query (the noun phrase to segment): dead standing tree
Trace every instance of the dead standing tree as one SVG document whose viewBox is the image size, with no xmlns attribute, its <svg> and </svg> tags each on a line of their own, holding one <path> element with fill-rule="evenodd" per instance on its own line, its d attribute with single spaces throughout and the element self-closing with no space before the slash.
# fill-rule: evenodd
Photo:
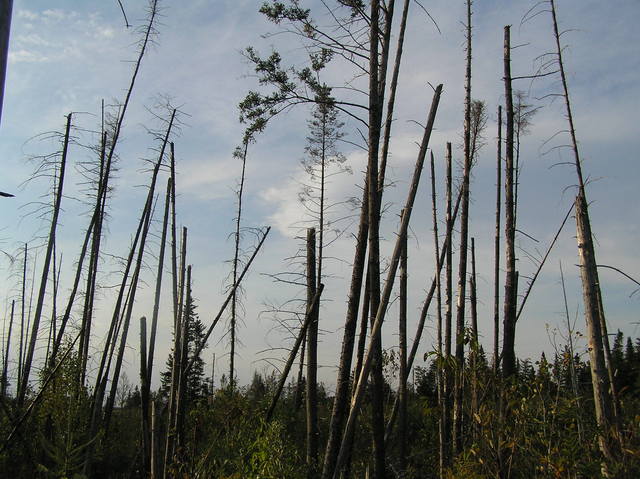
<svg viewBox="0 0 640 479">
<path fill-rule="evenodd" d="M 505 253 L 506 262 L 503 329 L 502 368 L 503 378 L 510 378 L 515 372 L 516 361 L 514 348 L 515 342 L 516 306 L 517 296 L 515 258 L 514 187 L 514 114 L 510 55 L 511 51 L 510 40 L 510 26 L 504 26 L 504 72 L 506 123 L 505 161 Z"/>
<path fill-rule="evenodd" d="M 28 386 L 30 373 L 34 355 L 44 303 L 48 276 L 55 240 L 59 214 L 60 213 L 65 172 L 69 145 L 72 114 L 70 113 L 67 117 L 66 127 L 62 147 L 60 165 L 53 208 L 53 212 L 50 227 L 38 294 L 34 315 L 31 334 L 26 354 L 20 382 L 20 387 L 17 393 L 17 398 L 18 406 L 22 408 Z"/>
<path fill-rule="evenodd" d="M 600 284 L 598 274 L 583 173 L 574 123 L 563 59 L 563 51 L 560 41 L 556 10 L 554 0 L 550 0 L 550 5 L 556 50 L 555 54 L 562 85 L 562 94 L 565 105 L 572 150 L 578 181 L 578 193 L 575 203 L 575 210 L 577 229 L 577 237 L 583 293 L 585 319 L 588 333 L 590 363 L 596 418 L 599 428 L 599 446 L 606 460 L 602 470 L 605 476 L 610 475 L 609 467 L 615 464 L 620 455 L 621 449 L 619 430 L 619 420 L 616 408 L 615 390 L 610 375 L 611 363 L 607 361 L 608 339 L 605 319 L 602 304 Z"/>
<path fill-rule="evenodd" d="M 464 153 L 460 226 L 459 266 L 457 288 L 455 357 L 456 361 L 454 392 L 453 421 L 453 436 L 454 453 L 459 454 L 463 449 L 462 438 L 464 375 L 465 316 L 466 296 L 468 240 L 470 185 L 472 158 L 471 132 L 472 128 L 471 120 L 472 116 L 471 83 L 472 67 L 472 0 L 466 0 L 466 56 L 464 118 Z"/>
<path fill-rule="evenodd" d="M 248 145 L 251 139 L 249 136 L 245 136 L 242 146 L 236 149 L 233 156 L 241 161 L 241 173 L 237 191 L 237 208 L 235 221 L 234 242 L 234 256 L 232 262 L 232 285 L 236 284 L 239 271 L 241 247 L 241 225 L 243 198 L 246 174 L 246 163 L 247 159 Z M 231 308 L 229 322 L 229 343 L 230 347 L 229 370 L 229 387 L 232 391 L 235 386 L 235 366 L 236 344 L 237 342 L 236 335 L 237 334 L 239 290 L 234 290 L 231 302 Z"/>
</svg>

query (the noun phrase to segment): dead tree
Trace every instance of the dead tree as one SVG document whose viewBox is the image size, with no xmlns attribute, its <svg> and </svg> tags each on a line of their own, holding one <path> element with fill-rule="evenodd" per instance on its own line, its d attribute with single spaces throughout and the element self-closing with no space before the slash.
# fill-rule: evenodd
<svg viewBox="0 0 640 479">
<path fill-rule="evenodd" d="M 34 316 L 32 325 L 32 329 L 24 364 L 20 386 L 17 395 L 17 402 L 19 407 L 23 407 L 27 388 L 38 335 L 40 322 L 42 314 L 51 259 L 55 242 L 58 219 L 61 207 L 62 196 L 68 151 L 70 136 L 72 113 L 67 114 L 67 120 L 62 149 L 59 174 L 57 181 L 53 212 L 50 227 L 40 283 Z"/>
<path fill-rule="evenodd" d="M 469 279 L 471 319 L 471 348 L 469 361 L 471 370 L 471 408 L 470 413 L 471 419 L 476 417 L 479 409 L 478 376 L 478 358 L 480 346 L 479 342 L 478 329 L 477 294 L 476 259 L 475 258 L 475 240 L 472 236 L 471 241 L 471 267 L 472 271 Z M 478 425 L 476 421 L 472 419 L 471 424 L 474 442 L 478 435 Z"/>
<path fill-rule="evenodd" d="M 240 148 L 234 153 L 234 157 L 240 159 L 242 164 L 240 179 L 237 192 L 237 207 L 235 223 L 234 240 L 234 255 L 232 263 L 232 284 L 236 284 L 240 257 L 241 227 L 242 204 L 245 180 L 247 153 L 249 139 L 245 138 L 242 148 Z M 231 314 L 229 322 L 230 346 L 229 375 L 229 387 L 232 391 L 235 386 L 235 355 L 238 307 L 238 291 L 236 290 L 232 296 L 231 309 Z"/>
<path fill-rule="evenodd" d="M 516 305 L 517 296 L 515 259 L 514 188 L 514 116 L 510 52 L 510 26 L 504 26 L 504 73 L 506 120 L 505 167 L 505 265 L 506 269 L 505 278 L 505 287 L 503 329 L 502 369 L 503 377 L 510 378 L 515 372 L 515 339 Z"/>
<path fill-rule="evenodd" d="M 499 293 L 500 269 L 500 235 L 501 213 L 501 195 L 502 181 L 501 177 L 502 165 L 502 106 L 498 106 L 498 130 L 497 153 L 496 180 L 496 197 L 495 218 L 494 251 L 494 311 L 493 309 L 494 323 L 493 364 L 494 373 L 497 374 L 499 366 L 499 324 L 500 320 L 499 305 L 500 294 Z"/>
<path fill-rule="evenodd" d="M 407 390 L 407 379 L 408 375 L 407 366 L 407 302 L 408 262 L 408 246 L 407 235 L 406 232 L 402 239 L 402 248 L 400 261 L 399 322 L 399 353 L 400 357 L 399 374 L 399 389 L 398 393 L 399 403 L 399 425 L 400 447 L 399 461 L 400 477 L 404 477 L 407 466 L 408 443 L 407 440 L 407 405 L 408 401 Z M 433 155 L 431 155 L 431 165 L 433 165 Z M 406 213 L 402 210 L 401 217 Z"/>
<path fill-rule="evenodd" d="M 611 381 L 611 363 L 607 364 L 606 355 L 608 348 L 608 338 L 606 334 L 606 322 L 602 305 L 601 293 L 585 188 L 585 184 L 579 152 L 563 59 L 555 5 L 554 0 L 550 0 L 558 68 L 560 74 L 572 148 L 579 188 L 575 209 L 577 228 L 577 236 L 584 304 L 584 311 L 589 340 L 590 363 L 596 418 L 599 428 L 599 446 L 608 463 L 613 465 L 620 453 L 620 438 L 618 428 L 619 421 L 615 405 L 616 401 L 614 385 Z M 603 470 L 605 476 L 609 474 L 605 464 Z"/>
<path fill-rule="evenodd" d="M 15 300 L 12 301 L 8 332 L 6 340 L 6 344 L 4 354 L 3 368 L 2 372 L 2 376 L 0 384 L 0 398 L 4 398 L 6 395 L 6 391 L 8 383 L 8 376 L 7 378 L 10 344 L 14 319 Z"/>
<path fill-rule="evenodd" d="M 463 384 L 464 360 L 466 290 L 467 274 L 467 267 L 470 181 L 472 164 L 471 125 L 472 106 L 471 95 L 471 74 L 472 44 L 471 34 L 472 30 L 471 21 L 472 16 L 471 5 L 471 0 L 467 0 L 466 29 L 466 59 L 465 92 L 464 145 L 464 157 L 462 187 L 462 198 L 460 224 L 460 234 L 459 263 L 457 289 L 456 320 L 456 339 L 455 356 L 456 360 L 453 420 L 453 436 L 454 450 L 458 455 L 462 450 L 462 430 L 463 412 L 462 405 L 464 388 Z"/>
<path fill-rule="evenodd" d="M 174 325 L 174 329 L 173 360 L 171 366 L 171 383 L 167 407 L 168 411 L 167 422 L 167 429 L 164 458 L 164 473 L 166 478 L 167 476 L 169 465 L 173 462 L 176 449 L 178 407 L 180 399 L 180 392 L 181 376 L 185 374 L 185 366 L 181 363 L 184 357 L 183 352 L 183 347 L 186 343 L 186 339 L 187 332 L 184 328 L 185 322 L 182 316 L 184 301 L 184 285 L 186 264 L 187 244 L 187 228 L 183 227 L 181 247 L 181 254 L 178 287 L 178 303 L 177 308 L 178 316 L 178 321 Z"/>
<path fill-rule="evenodd" d="M 24 355 L 25 320 L 26 320 L 25 314 L 26 304 L 26 289 L 28 256 L 28 246 L 25 242 L 24 249 L 22 274 L 21 291 L 21 312 L 20 333 L 18 349 L 18 366 L 17 389 L 19 391 L 22 375 L 22 370 Z"/>
<path fill-rule="evenodd" d="M 392 256 L 387 278 L 381 300 L 375 315 L 375 320 L 371 334 L 372 338 L 364 361 L 362 371 L 357 382 L 344 432 L 343 438 L 333 474 L 334 479 L 337 479 L 346 459 L 347 447 L 347 439 L 351 434 L 360 407 L 365 386 L 371 369 L 376 335 L 380 333 L 385 316 L 400 258 L 401 249 L 400 240 L 398 239 Z M 406 233 L 411 213 L 430 137 L 433 127 L 442 88 L 439 84 L 435 91 L 416 164 L 413 179 L 405 207 L 406 212 L 402 220 L 398 234 L 399 239 Z"/>
<path fill-rule="evenodd" d="M 8 55 L 10 31 L 12 12 L 13 0 L 5 0 L 0 7 L 0 120 L 2 115 L 2 109 L 4 94 L 4 88 Z"/>
<path fill-rule="evenodd" d="M 307 309 L 311 308 L 311 316 L 306 335 L 307 343 L 307 359 L 306 392 L 305 396 L 306 406 L 306 439 L 307 443 L 306 452 L 306 460 L 309 471 L 309 477 L 315 477 L 318 467 L 318 457 L 319 439 L 318 416 L 317 375 L 317 352 L 318 330 L 318 315 L 319 309 L 317 300 L 314 305 L 317 287 L 316 262 L 316 248 L 315 239 L 316 233 L 314 228 L 308 228 L 307 233 Z"/>
<path fill-rule="evenodd" d="M 312 312 L 318 303 L 324 287 L 323 283 L 317 289 L 314 296 L 305 313 L 305 317 L 293 347 L 289 354 L 289 357 L 286 363 L 277 386 L 276 390 L 265 416 L 265 421 L 268 422 L 272 419 L 276 406 L 285 384 L 290 370 L 301 344 L 302 344 L 308 328 L 313 319 L 313 314 Z"/>
<path fill-rule="evenodd" d="M 438 225 L 437 202 L 436 187 L 435 164 L 433 152 L 431 152 L 431 165 L 430 163 L 431 177 L 432 221 L 434 240 L 434 248 L 436 271 L 435 279 L 436 285 L 436 311 L 437 359 L 439 366 L 437 369 L 437 383 L 438 405 L 440 409 L 440 416 L 438 422 L 439 448 L 439 470 L 441 477 L 444 472 L 444 458 L 445 452 L 444 447 L 446 434 L 444 428 L 445 423 L 444 406 L 444 367 L 443 344 L 443 327 L 442 304 L 441 279 L 440 243 L 438 232 Z"/>
</svg>

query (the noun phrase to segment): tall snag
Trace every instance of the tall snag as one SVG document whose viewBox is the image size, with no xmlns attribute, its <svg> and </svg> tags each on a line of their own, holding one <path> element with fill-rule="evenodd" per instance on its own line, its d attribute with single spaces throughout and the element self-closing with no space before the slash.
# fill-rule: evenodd
<svg viewBox="0 0 640 479">
<path fill-rule="evenodd" d="M 498 129 L 496 179 L 496 196 L 495 219 L 494 250 L 494 308 L 493 312 L 494 320 L 493 366 L 494 372 L 496 375 L 499 367 L 499 322 L 500 318 L 499 307 L 500 254 L 500 235 L 501 213 L 501 194 L 502 182 L 501 178 L 502 164 L 502 106 L 498 106 Z"/>
<path fill-rule="evenodd" d="M 465 91 L 464 144 L 464 159 L 462 185 L 462 195 L 460 225 L 460 233 L 459 264 L 457 288 L 456 321 L 456 344 L 455 351 L 456 365 L 453 419 L 453 440 L 455 453 L 462 452 L 462 417 L 464 354 L 465 320 L 467 269 L 470 181 L 472 162 L 471 129 L 471 110 L 472 106 L 471 93 L 472 28 L 471 23 L 472 13 L 471 9 L 472 1 L 467 0 L 466 31 L 466 58 Z"/>
<path fill-rule="evenodd" d="M 515 372 L 516 363 L 515 350 L 516 301 L 517 297 L 515 258 L 515 227 L 514 204 L 514 116 L 510 52 L 510 26 L 504 26 L 504 72 L 506 123 L 505 165 L 505 285 L 503 331 L 502 368 L 503 377 L 510 378 Z"/>
<path fill-rule="evenodd" d="M 238 269 L 240 258 L 241 228 L 242 204 L 245 180 L 247 154 L 249 139 L 245 137 L 242 147 L 237 149 L 234 153 L 234 157 L 240 159 L 242 164 L 240 179 L 237 192 L 237 208 L 235 221 L 234 242 L 234 255 L 232 263 L 232 280 L 234 285 L 237 281 Z M 229 388 L 233 390 L 235 386 L 235 355 L 237 326 L 238 306 L 238 291 L 234 288 L 231 304 L 231 314 L 229 322 L 230 346 L 229 373 Z"/>
<path fill-rule="evenodd" d="M 606 323 L 601 298 L 601 293 L 585 188 L 585 184 L 582 169 L 564 66 L 556 13 L 555 0 L 550 0 L 551 11 L 556 48 L 557 62 L 560 74 L 572 148 L 579 189 L 575 204 L 578 248 L 583 292 L 584 312 L 588 332 L 590 363 L 596 418 L 599 427 L 598 436 L 600 448 L 608 464 L 603 465 L 604 476 L 610 476 L 609 466 L 615 463 L 620 454 L 620 437 L 618 427 L 619 421 L 615 405 L 614 386 L 611 382 L 605 353 L 608 349 L 608 338 L 606 334 Z"/>
<path fill-rule="evenodd" d="M 67 114 L 67 120 L 62 149 L 60 167 L 53 209 L 53 213 L 51 221 L 46 250 L 34 316 L 32 325 L 32 329 L 24 364 L 20 386 L 17 396 L 18 407 L 22 407 L 24 403 L 27 388 L 38 335 L 40 322 L 44 305 L 47 282 L 53 249 L 55 242 L 58 219 L 60 211 L 70 136 L 72 113 Z"/>
</svg>

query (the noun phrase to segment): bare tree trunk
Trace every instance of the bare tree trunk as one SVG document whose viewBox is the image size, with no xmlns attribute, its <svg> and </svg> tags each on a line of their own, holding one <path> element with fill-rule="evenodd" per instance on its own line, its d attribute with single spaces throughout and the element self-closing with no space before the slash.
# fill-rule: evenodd
<svg viewBox="0 0 640 479">
<path fill-rule="evenodd" d="M 395 106 L 395 100 L 403 49 L 407 21 L 410 2 L 410 0 L 404 0 L 404 2 L 398 38 L 391 83 L 390 82 L 389 96 L 386 110 L 380 166 L 378 187 L 381 192 L 384 188 L 384 179 L 386 175 L 386 170 L 391 130 L 393 119 L 393 114 Z M 391 26 L 391 19 L 388 19 L 387 25 Z"/>
<path fill-rule="evenodd" d="M 124 311 L 127 305 L 131 291 L 130 288 L 125 299 L 124 296 L 129 276 L 129 272 L 132 265 L 139 239 L 145 222 L 146 214 L 146 207 L 139 221 L 137 230 L 128 256 L 113 312 L 109 329 L 103 350 L 94 389 L 94 394 L 92 404 L 90 431 L 92 438 L 96 435 L 101 424 L 102 407 L 112 360 L 114 354 L 118 336 L 123 317 Z M 85 456 L 87 457 L 84 468 L 85 474 L 91 470 L 91 464 L 92 448 L 90 445 Z"/>
<path fill-rule="evenodd" d="M 158 451 L 159 423 L 158 424 L 156 401 L 152 399 L 151 404 L 151 429 L 150 452 L 150 479 L 158 479 L 160 476 L 158 469 L 158 459 L 157 455 Z"/>
<path fill-rule="evenodd" d="M 7 377 L 10 346 L 12 331 L 13 324 L 14 320 L 15 300 L 12 301 L 10 319 L 7 338 L 6 339 L 6 344 L 4 360 L 3 365 L 2 377 L 0 387 L 1 387 L 0 398 L 4 398 L 6 395 L 7 383 L 8 379 Z"/>
<path fill-rule="evenodd" d="M 28 246 L 25 242 L 24 248 L 21 295 L 21 314 L 20 337 L 19 343 L 18 366 L 17 390 L 18 392 L 21 388 L 22 368 L 24 360 L 24 352 L 25 320 L 26 292 L 27 262 Z"/>
<path fill-rule="evenodd" d="M 351 367 L 355 338 L 355 334 L 358 321 L 358 314 L 368 237 L 368 211 L 366 199 L 368 195 L 368 187 L 366 181 L 363 193 L 363 201 L 357 235 L 351 281 L 347 305 L 347 310 L 337 379 L 329 430 L 322 471 L 322 479 L 331 479 L 333 475 L 348 405 L 348 401 Z"/>
<path fill-rule="evenodd" d="M 92 243 L 87 274 L 87 285 L 85 291 L 85 298 L 81 328 L 81 333 L 79 347 L 79 356 L 81 365 L 80 378 L 80 384 L 85 385 L 86 368 L 88 357 L 88 348 L 90 340 L 93 306 L 95 294 L 96 280 L 98 266 L 104 209 L 106 200 L 108 183 L 110 172 L 110 161 L 105 161 L 106 147 L 106 133 L 103 132 L 101 140 L 100 168 L 97 188 L 96 203 L 93 216 L 88 229 L 88 234 L 92 234 Z"/>
<path fill-rule="evenodd" d="M 177 248 L 177 241 L 176 206 L 176 185 L 175 162 L 175 150 L 174 143 L 170 142 L 170 167 L 172 184 L 171 182 L 171 250 L 172 272 L 173 311 L 174 317 L 174 327 L 177 327 L 179 320 L 178 305 L 179 299 L 178 294 L 178 279 Z"/>
<path fill-rule="evenodd" d="M 111 169 L 111 156 L 105 159 L 107 135 L 103 132 L 102 136 L 101 153 L 101 167 L 100 176 L 96 198 L 96 203 L 92 217 L 86 231 L 76 269 L 73 286 L 69 295 L 66 308 L 60 322 L 59 332 L 54 337 L 52 351 L 49 361 L 50 367 L 53 367 L 59 349 L 61 344 L 66 326 L 71 314 L 81 277 L 84 261 L 89 244 L 93 234 L 94 242 L 91 248 L 95 247 L 96 251 L 96 256 L 99 255 L 99 246 L 102 222 L 106 205 L 107 192 Z M 88 274 L 91 275 L 91 267 Z M 81 330 L 84 331 L 84 325 Z M 97 243 L 95 240 L 97 235 Z M 82 343 L 82 336 L 80 340 Z"/>
<path fill-rule="evenodd" d="M 380 191 L 372 185 L 378 185 L 378 164 L 380 133 L 380 122 L 382 110 L 381 99 L 383 92 L 380 92 L 379 73 L 380 68 L 378 51 L 379 37 L 379 22 L 380 4 L 379 0 L 372 0 L 370 12 L 369 75 L 369 122 L 367 181 L 370 186 L 368 191 L 369 251 L 367 274 L 369 278 L 370 319 L 372 327 L 375 320 L 375 314 L 380 302 L 380 257 L 379 253 Z M 382 363 L 382 341 L 380 331 L 371 337 L 374 354 L 373 358 L 372 393 L 372 415 L 374 470 L 373 479 L 383 479 L 385 474 L 384 415 L 384 405 Z"/>
<path fill-rule="evenodd" d="M 501 213 L 501 192 L 502 182 L 501 178 L 502 158 L 502 106 L 498 106 L 498 131 L 497 154 L 496 179 L 496 200 L 495 223 L 494 256 L 494 331 L 493 358 L 493 365 L 494 373 L 498 374 L 499 364 L 499 324 L 500 320 L 499 307 L 500 257 L 500 235 Z"/>
<path fill-rule="evenodd" d="M 441 273 L 442 263 L 440 260 L 440 244 L 438 232 L 437 198 L 436 189 L 435 164 L 433 152 L 431 152 L 431 162 L 430 167 L 431 171 L 432 213 L 436 270 L 435 280 L 436 284 L 436 304 L 437 326 L 437 359 L 438 363 L 437 374 L 437 382 L 438 404 L 440 411 L 440 416 L 438 421 L 439 449 L 439 474 L 441 478 L 444 473 L 445 439 L 446 434 L 444 428 L 445 423 L 444 390 L 443 324 L 442 307 L 441 280 Z"/>
<path fill-rule="evenodd" d="M 368 188 L 369 174 L 368 172 L 363 195 L 363 203 L 358 231 L 354 263 L 347 312 L 336 391 L 322 473 L 322 478 L 327 479 L 333 475 L 334 465 L 337 458 L 339 444 L 342 433 L 347 402 L 349 378 L 354 343 L 358 309 L 364 269 L 364 263 L 369 232 L 369 212 L 368 203 L 369 193 Z M 380 168 L 378 176 L 377 187 L 380 192 L 383 190 L 396 91 L 400 68 L 409 1 L 405 0 L 399 34 L 386 114 Z M 392 22 L 392 11 L 394 2 L 390 2 L 389 9 L 386 20 L 385 49 L 383 53 L 383 66 L 380 70 L 384 78 L 386 74 L 386 63 L 388 58 L 390 33 Z M 370 78 L 370 89 L 377 83 L 375 87 L 380 91 L 379 83 L 384 84 L 384 80 L 380 81 Z M 372 30 L 371 35 L 371 42 L 378 36 Z M 374 60 L 374 53 L 371 49 L 370 60 Z M 370 130 L 370 139 L 372 133 L 375 134 L 375 130 Z M 380 110 L 378 119 L 382 119 Z M 376 112 L 371 110 L 370 115 Z M 377 44 L 375 50 L 377 57 Z M 372 125 L 380 124 L 376 122 Z"/>
<path fill-rule="evenodd" d="M 13 0 L 4 0 L 0 7 L 0 118 L 1 120 L 4 94 L 4 88 L 8 56 L 8 52 L 12 12 Z"/>
<path fill-rule="evenodd" d="M 406 232 L 402 239 L 402 247 L 400 263 L 400 274 L 399 322 L 399 353 L 400 357 L 399 374 L 399 389 L 398 393 L 399 401 L 399 426 L 400 446 L 399 477 L 405 477 L 407 466 L 408 445 L 407 440 L 407 379 L 408 375 L 407 366 L 407 268 L 407 258 L 408 254 L 407 249 L 408 244 Z M 407 213 L 403 210 L 401 216 Z M 431 155 L 432 163 L 433 166 L 433 155 Z"/>
<path fill-rule="evenodd" d="M 184 284 L 186 261 L 187 237 L 187 228 L 183 226 L 180 267 L 178 286 L 178 293 L 177 316 L 178 320 L 174 325 L 174 335 L 173 358 L 171 370 L 171 383 L 167 408 L 168 408 L 167 429 L 164 462 L 164 474 L 167 478 L 168 469 L 174 458 L 177 431 L 176 428 L 176 418 L 178 414 L 178 406 L 180 391 L 180 376 L 186 371 L 181 364 L 183 356 L 182 352 L 183 338 L 187 333 L 183 326 L 182 314 L 184 299 Z"/>
<path fill-rule="evenodd" d="M 464 347 L 467 268 L 470 180 L 472 163 L 471 142 L 471 63 L 472 55 L 471 30 L 471 0 L 467 0 L 466 45 L 465 105 L 464 136 L 464 166 L 462 186 L 462 201 L 460 223 L 460 231 L 459 266 L 457 288 L 456 323 L 456 346 L 455 350 L 456 364 L 453 421 L 453 435 L 454 449 L 457 455 L 462 451 L 463 445 L 462 436 L 463 410 L 462 406 L 464 385 Z"/>
<path fill-rule="evenodd" d="M 43 309 L 49 270 L 58 221 L 62 197 L 70 133 L 72 115 L 70 112 L 67 116 L 67 120 L 63 144 L 61 161 L 53 213 L 50 228 L 38 295 L 33 321 L 31 334 L 27 352 L 19 391 L 18 390 L 17 401 L 19 407 L 23 407 L 31 369 Z"/>
<path fill-rule="evenodd" d="M 244 187 L 247 155 L 248 143 L 248 139 L 244 143 L 244 147 L 241 159 L 242 165 L 239 188 L 237 194 L 238 200 L 236 216 L 236 226 L 234 236 L 234 247 L 233 270 L 232 278 L 234 285 L 237 281 L 240 247 L 240 235 L 242 208 L 242 203 Z M 231 315 L 229 328 L 230 336 L 230 353 L 229 376 L 229 387 L 232 392 L 235 385 L 235 365 L 234 367 L 237 323 L 237 291 L 234 291 L 231 304 Z"/>
<path fill-rule="evenodd" d="M 612 398 L 610 392 L 610 383 L 605 360 L 603 342 L 603 334 L 600 317 L 601 311 L 599 299 L 599 283 L 586 202 L 580 193 L 576 198 L 576 206 L 577 236 L 583 294 L 585 316 L 587 327 L 590 363 L 596 418 L 599 428 L 599 446 L 608 463 L 613 463 L 618 453 L 617 435 L 615 431 L 616 425 Z M 604 474 L 608 478 L 609 474 L 605 466 Z"/>
<path fill-rule="evenodd" d="M 307 428 L 306 437 L 307 441 L 306 458 L 308 469 L 308 477 L 312 478 L 316 476 L 318 467 L 318 444 L 319 440 L 317 390 L 317 350 L 318 328 L 318 305 L 316 301 L 315 307 L 311 311 L 312 316 L 307 331 L 307 346 L 306 407 L 306 424 Z M 315 229 L 310 227 L 307 231 L 307 309 L 312 305 L 315 295 L 317 283 L 316 266 L 316 258 Z"/>
<path fill-rule="evenodd" d="M 52 311 L 51 318 L 49 324 L 49 329 L 47 339 L 45 358 L 44 364 L 47 364 L 51 346 L 52 336 L 56 313 L 57 293 L 58 288 L 59 272 L 57 268 L 56 253 L 56 246 L 54 243 L 53 247 L 52 258 L 52 284 Z"/>
<path fill-rule="evenodd" d="M 302 392 L 304 384 L 304 370 L 306 355 L 306 331 L 305 333 L 305 337 L 303 337 L 302 342 L 299 360 L 298 376 L 297 376 L 295 388 L 294 398 L 293 402 L 294 412 L 297 413 L 302 403 Z"/>
<path fill-rule="evenodd" d="M 506 112 L 505 179 L 505 264 L 506 268 L 505 281 L 503 331 L 502 369 L 503 377 L 510 378 L 515 372 L 515 333 L 517 289 L 515 285 L 515 238 L 513 182 L 514 170 L 514 151 L 513 147 L 514 137 L 514 121 L 513 98 L 511 80 L 510 51 L 510 26 L 504 26 L 504 73 Z"/>
<path fill-rule="evenodd" d="M 360 323 L 356 353 L 356 364 L 353 373 L 354 383 L 352 386 L 352 396 L 355 392 L 355 382 L 361 373 L 363 364 L 369 326 L 370 303 L 369 288 L 370 281 L 368 274 L 365 281 L 364 294 L 360 315 Z M 353 448 L 353 444 L 355 440 L 355 427 L 351 434 L 347 439 L 347 457 L 346 464 L 343 469 L 343 478 L 347 478 L 351 477 L 351 464 Z M 345 399 L 345 408 L 349 402 Z"/>
<path fill-rule="evenodd" d="M 369 279 L 368 275 L 365 281 L 365 286 L 363 302 L 360 315 L 360 324 L 356 354 L 356 364 L 354 370 L 354 382 L 358 378 L 361 372 L 366 346 L 368 331 L 368 323 L 370 307 L 369 292 Z"/>
<path fill-rule="evenodd" d="M 363 365 L 362 371 L 358 379 L 343 437 L 334 472 L 334 478 L 337 479 L 340 470 L 346 458 L 347 446 L 346 440 L 352 432 L 362 399 L 364 390 L 371 368 L 374 352 L 372 348 L 375 343 L 375 337 L 380 333 L 398 266 L 400 257 L 401 246 L 398 239 L 393 253 L 383 294 L 375 316 L 375 320 L 372 332 L 372 338 Z M 406 233 L 423 165 L 430 136 L 433 126 L 442 88 L 439 84 L 435 91 L 417 161 L 413 179 L 405 207 L 407 214 L 403 217 L 400 228 L 398 238 Z"/>
<path fill-rule="evenodd" d="M 169 177 L 167 184 L 167 189 L 165 199 L 165 203 L 163 224 L 160 242 L 160 248 L 156 278 L 156 282 L 149 345 L 148 354 L 143 361 L 146 361 L 146 377 L 141 392 L 142 420 L 148 424 L 149 419 L 150 397 L 150 387 L 152 379 L 154 356 L 156 338 L 163 270 L 168 222 L 171 194 L 171 187 L 172 181 Z M 145 430 L 149 431 L 148 426 Z"/>
<path fill-rule="evenodd" d="M 585 317 L 589 338 L 590 363 L 596 416 L 599 428 L 599 446 L 608 463 L 614 463 L 619 454 L 620 440 L 618 429 L 619 420 L 617 416 L 615 390 L 612 378 L 611 363 L 607 363 L 608 337 L 606 333 L 606 321 L 604 314 L 589 215 L 585 188 L 575 130 L 563 59 L 554 0 L 550 0 L 556 49 L 571 140 L 579 186 L 579 191 L 576 201 L 577 236 L 581 270 Z M 607 464 L 603 464 L 603 475 L 609 476 Z"/>
<path fill-rule="evenodd" d="M 181 357 L 178 367 L 180 368 L 178 376 L 178 388 L 175 425 L 176 439 L 174 449 L 174 454 L 184 446 L 184 427 L 187 404 L 187 386 L 188 376 L 186 372 L 186 368 L 189 360 L 188 355 L 188 348 L 190 323 L 192 319 L 190 313 L 192 301 L 192 287 L 191 280 L 192 266 L 188 265 L 186 271 L 186 279 L 185 283 L 186 291 L 186 297 L 182 304 L 183 323 L 181 340 L 182 344 L 180 349 Z M 183 246 L 183 259 L 185 254 L 186 250 Z M 186 228 L 184 228 L 185 237 L 186 240 Z M 186 245 L 186 242 L 182 244 Z"/>
<path fill-rule="evenodd" d="M 447 213 L 446 218 L 448 234 L 445 240 L 446 254 L 445 287 L 445 364 L 444 393 L 445 397 L 444 404 L 445 428 L 445 467 L 452 465 L 453 451 L 453 443 L 452 439 L 453 425 L 453 389 L 454 384 L 453 371 L 451 367 L 452 349 L 452 327 L 453 305 L 453 283 L 452 279 L 453 269 L 453 254 L 452 247 L 453 243 L 452 214 L 452 146 L 450 142 L 446 142 L 446 161 L 447 175 L 446 182 L 447 186 L 446 193 L 447 197 L 446 204 Z"/>
<path fill-rule="evenodd" d="M 146 317 L 142 316 L 140 319 L 140 372 L 141 392 L 148 388 L 147 356 L 147 328 Z M 148 417 L 145 416 L 146 409 L 143 402 L 140 410 L 142 415 L 141 419 L 142 453 L 141 452 L 143 476 L 146 476 L 148 470 L 150 470 L 150 465 L 149 460 L 151 455 L 149 442 L 150 436 L 149 424 Z"/>
<path fill-rule="evenodd" d="M 197 357 L 199 357 L 203 349 L 213 330 L 219 321 L 231 300 L 233 289 L 239 287 L 244 277 L 248 271 L 253 261 L 262 247 L 270 231 L 270 227 L 267 227 L 260 241 L 256 247 L 253 253 L 245 265 L 236 283 L 232 288 L 219 310 L 210 327 L 209 327 L 202 340 L 195 349 L 190 360 L 185 369 L 185 374 L 188 374 Z"/>
<path fill-rule="evenodd" d="M 479 410 L 478 381 L 478 358 L 479 350 L 478 327 L 476 275 L 475 246 L 475 241 L 473 237 L 471 239 L 471 260 L 472 272 L 469 281 L 470 295 L 472 340 L 470 357 L 471 377 L 471 418 L 473 441 L 477 440 L 479 429 L 478 423 L 474 420 Z"/>
<path fill-rule="evenodd" d="M 146 208 L 146 213 L 143 213 L 144 220 L 144 224 L 134 271 L 130 286 L 130 291 L 126 311 L 124 311 L 124 315 L 120 337 L 120 341 L 113 373 L 110 393 L 105 407 L 104 420 L 105 431 L 108 431 L 117 393 L 117 387 L 125 351 L 129 327 L 142 264 L 142 260 L 146 243 L 146 239 L 151 219 L 151 201 L 148 201 Z M 115 342 L 117 339 L 117 333 L 114 337 Z"/>
</svg>

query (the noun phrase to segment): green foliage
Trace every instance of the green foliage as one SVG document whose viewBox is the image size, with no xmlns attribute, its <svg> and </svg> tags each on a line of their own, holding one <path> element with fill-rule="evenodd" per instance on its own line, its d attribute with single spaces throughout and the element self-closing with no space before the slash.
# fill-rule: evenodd
<svg viewBox="0 0 640 479">
<path fill-rule="evenodd" d="M 188 312 L 189 318 L 187 330 L 187 363 L 193 360 L 193 364 L 187 375 L 186 396 L 188 402 L 192 403 L 201 399 L 207 395 L 210 388 L 209 383 L 205 380 L 204 367 L 204 362 L 200 355 L 195 356 L 195 352 L 199 349 L 204 340 L 205 332 L 205 328 L 197 312 L 197 306 L 192 298 L 190 298 L 186 306 Z M 171 352 L 167 360 L 165 371 L 161 373 L 161 385 L 160 392 L 164 397 L 168 396 L 171 380 L 171 372 L 173 361 L 173 352 Z M 207 347 L 206 343 L 202 350 Z"/>
<path fill-rule="evenodd" d="M 282 21 L 297 22 L 304 22 L 309 20 L 310 9 L 302 9 L 299 5 L 299 0 L 290 0 L 290 5 L 288 6 L 281 2 L 277 1 L 272 1 L 270 4 L 265 1 L 259 11 L 267 17 L 271 21 L 277 24 L 281 23 Z"/>
<path fill-rule="evenodd" d="M 210 402 L 202 402 L 190 412 L 186 429 L 188 433 L 187 456 L 193 458 L 192 463 L 182 465 L 182 471 L 205 477 L 261 479 L 291 478 L 292 479 L 306 477 L 304 462 L 296 446 L 286 432 L 283 422 L 277 419 L 268 424 L 264 424 L 263 413 L 264 397 L 261 390 L 268 387 L 259 375 L 255 375 L 252 387 L 245 391 L 224 389 L 218 391 Z"/>
</svg>

